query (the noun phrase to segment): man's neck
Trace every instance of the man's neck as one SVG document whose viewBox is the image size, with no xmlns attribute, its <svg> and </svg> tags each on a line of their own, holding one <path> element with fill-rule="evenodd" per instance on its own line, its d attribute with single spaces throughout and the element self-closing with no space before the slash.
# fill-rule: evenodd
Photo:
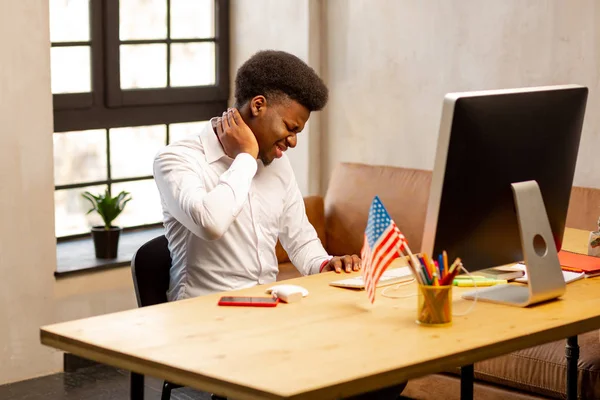
<svg viewBox="0 0 600 400">
<path fill-rule="evenodd" d="M 240 108 L 238 110 L 243 120 L 247 125 L 251 116 L 251 112 L 249 103 L 247 103 Z M 222 116 L 218 117 L 213 117 L 210 121 L 213 131 L 219 142 L 225 153 L 223 145 L 219 137 L 217 129 L 217 124 L 220 123 L 220 119 Z M 237 104 L 233 106 L 237 109 Z"/>
<path fill-rule="evenodd" d="M 250 104 L 251 103 L 247 102 L 240 108 L 236 107 L 245 123 L 248 124 L 250 119 L 251 119 L 251 113 Z"/>
</svg>

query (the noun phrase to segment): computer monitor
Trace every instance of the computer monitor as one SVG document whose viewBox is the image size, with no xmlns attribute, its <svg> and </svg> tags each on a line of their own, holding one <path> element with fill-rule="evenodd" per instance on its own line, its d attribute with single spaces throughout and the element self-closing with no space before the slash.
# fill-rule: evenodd
<svg viewBox="0 0 600 400">
<path fill-rule="evenodd" d="M 445 95 L 424 232 L 422 251 L 435 256 L 446 249 L 449 260 L 460 257 L 466 270 L 472 271 L 526 260 L 529 277 L 529 292 L 514 295 L 522 300 L 506 299 L 507 295 L 500 295 L 501 299 L 489 300 L 526 305 L 560 295 L 565 289 L 556 253 L 561 248 L 585 110 L 588 88 L 575 85 L 453 93 Z M 558 286 L 559 282 L 533 282 L 537 276 L 550 275 L 554 281 L 560 278 L 563 288 L 554 287 L 554 294 L 531 293 L 537 289 L 549 292 L 549 286 Z M 535 199 L 535 188 L 513 187 L 513 183 L 534 181 L 539 187 L 543 201 Z M 538 222 L 545 216 L 548 238 L 541 234 L 544 223 Z M 536 233 L 529 237 L 521 229 L 534 229 Z M 540 265 L 540 271 L 530 271 L 531 263 Z M 518 192 L 522 200 L 533 202 L 516 204 Z M 544 238 L 546 243 L 556 245 L 552 249 L 544 247 Z M 530 220 L 537 212 L 536 221 Z M 533 256 L 526 249 L 536 252 Z"/>
</svg>

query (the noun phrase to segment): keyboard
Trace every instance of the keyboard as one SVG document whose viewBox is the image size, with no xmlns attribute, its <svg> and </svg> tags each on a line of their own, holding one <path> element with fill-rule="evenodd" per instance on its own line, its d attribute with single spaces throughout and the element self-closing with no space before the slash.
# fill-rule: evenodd
<svg viewBox="0 0 600 400">
<path fill-rule="evenodd" d="M 386 270 L 382 275 L 377 285 L 378 288 L 404 282 L 410 281 L 413 277 L 409 267 L 400 267 Z M 355 276 L 357 277 L 348 278 L 334 281 L 329 283 L 331 286 L 347 288 L 364 289 L 364 282 L 362 276 Z"/>
</svg>

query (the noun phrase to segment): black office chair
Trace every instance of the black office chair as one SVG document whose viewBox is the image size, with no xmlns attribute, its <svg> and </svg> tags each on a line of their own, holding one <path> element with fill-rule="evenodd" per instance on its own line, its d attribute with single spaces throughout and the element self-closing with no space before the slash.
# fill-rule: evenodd
<svg viewBox="0 0 600 400">
<path fill-rule="evenodd" d="M 147 242 L 139 248 L 132 258 L 131 264 L 133 281 L 138 305 L 140 307 L 150 306 L 167 302 L 167 293 L 169 286 L 171 259 L 168 247 L 168 242 L 165 236 L 162 235 Z M 131 372 L 130 381 L 131 399 L 143 399 L 144 389 L 144 375 Z M 182 386 L 164 380 L 162 392 L 161 400 L 169 400 L 171 395 L 171 391 Z M 211 395 L 212 400 L 226 400 L 223 398 L 215 395 Z"/>
<path fill-rule="evenodd" d="M 165 236 L 162 235 L 147 242 L 139 248 L 133 257 L 131 262 L 132 274 L 138 306 L 143 307 L 164 303 L 168 301 L 166 293 L 169 287 L 169 273 L 171 265 L 171 259 L 168 247 L 168 242 Z M 131 399 L 143 399 L 144 383 L 144 376 L 136 373 L 131 372 L 130 381 Z M 182 386 L 164 381 L 163 386 L 161 400 L 170 400 L 171 390 Z"/>
</svg>

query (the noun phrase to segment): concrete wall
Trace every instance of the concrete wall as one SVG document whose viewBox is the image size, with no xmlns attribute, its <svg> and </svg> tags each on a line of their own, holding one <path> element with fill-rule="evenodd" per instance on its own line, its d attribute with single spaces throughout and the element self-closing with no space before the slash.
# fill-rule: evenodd
<svg viewBox="0 0 600 400">
<path fill-rule="evenodd" d="M 600 116 L 598 112 L 600 81 L 600 3 L 593 0 L 576 0 L 565 2 L 545 0 L 507 0 L 492 2 L 476 0 L 432 0 L 423 2 L 416 0 L 330 0 L 326 2 L 327 42 L 326 60 L 322 60 L 332 96 L 325 117 L 325 145 L 323 160 L 322 178 L 326 183 L 333 167 L 339 162 L 349 161 L 428 169 L 433 167 L 443 97 L 446 92 L 573 83 L 588 85 L 590 92 L 575 181 L 578 186 L 600 187 Z"/>
</svg>

